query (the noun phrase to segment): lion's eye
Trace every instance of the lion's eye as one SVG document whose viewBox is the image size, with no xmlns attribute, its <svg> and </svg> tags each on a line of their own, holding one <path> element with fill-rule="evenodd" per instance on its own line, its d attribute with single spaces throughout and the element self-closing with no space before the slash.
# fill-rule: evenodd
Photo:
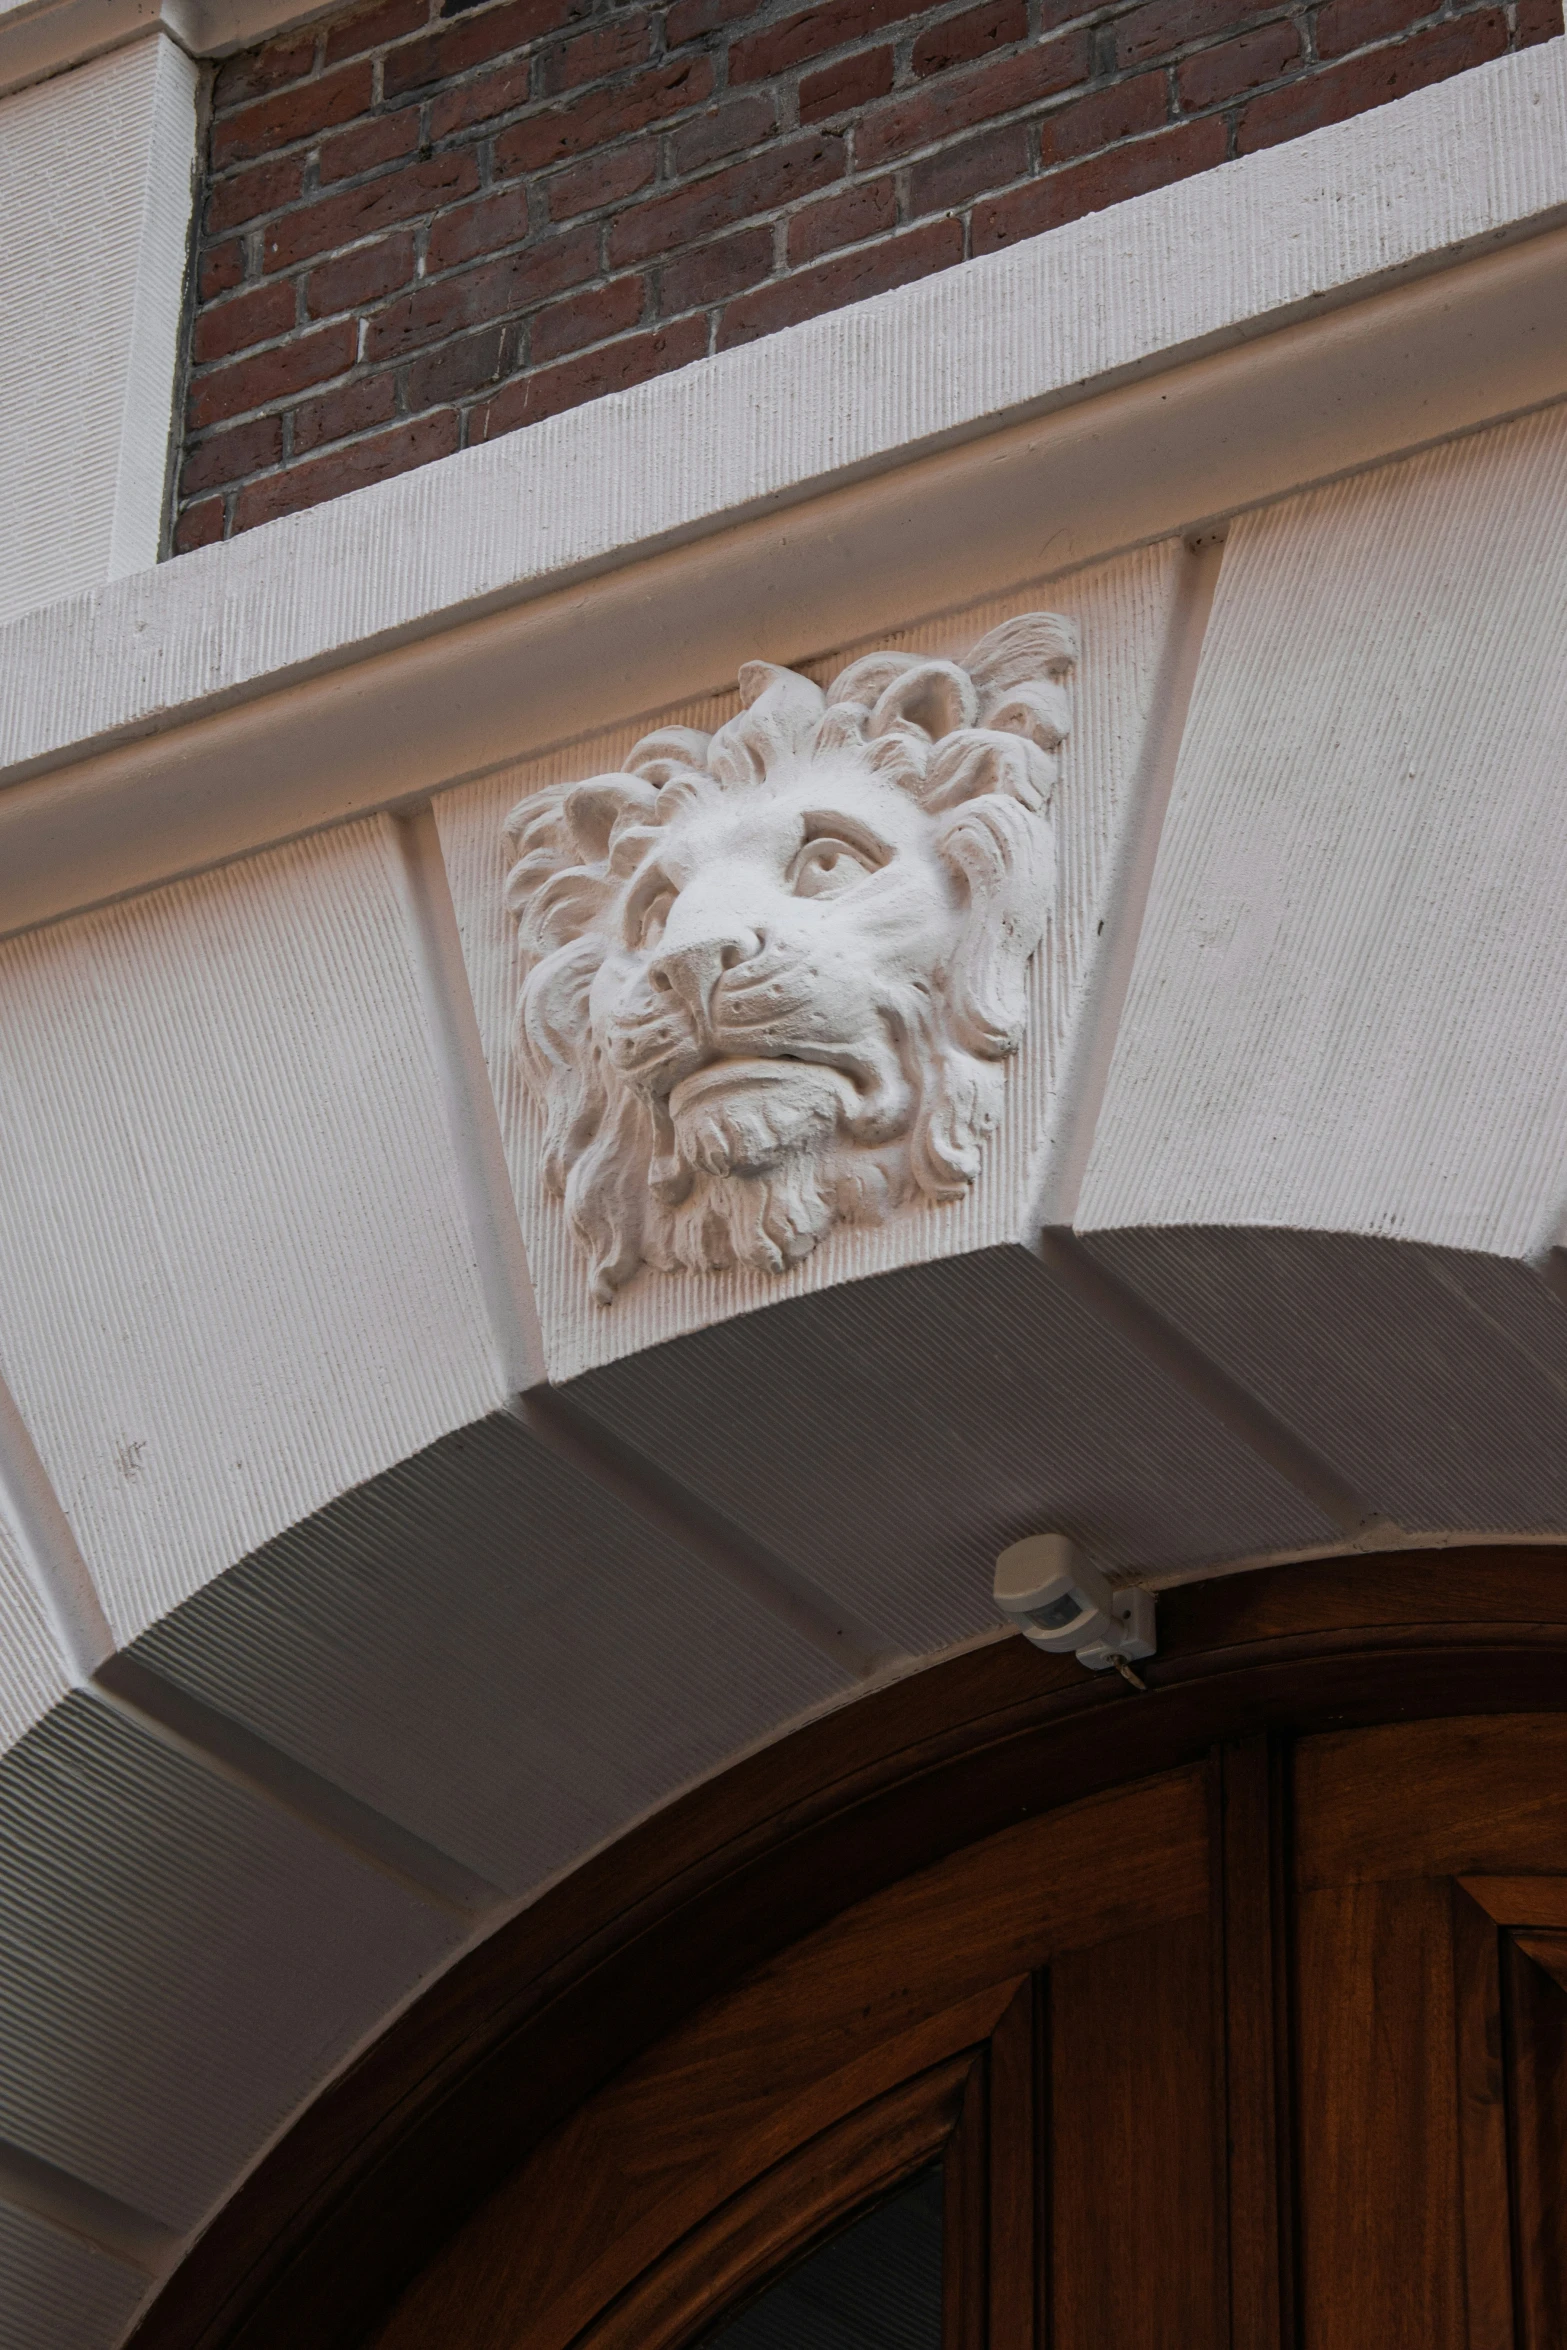
<svg viewBox="0 0 1567 2350">
<path fill-rule="evenodd" d="M 632 909 L 629 926 L 631 944 L 644 950 L 654 948 L 662 938 L 675 895 L 674 890 L 666 885 Z"/>
<path fill-rule="evenodd" d="M 824 897 L 838 894 L 876 869 L 874 862 L 861 850 L 841 837 L 826 835 L 808 841 L 797 855 L 791 869 L 791 882 L 795 895 L 805 897 Z"/>
</svg>

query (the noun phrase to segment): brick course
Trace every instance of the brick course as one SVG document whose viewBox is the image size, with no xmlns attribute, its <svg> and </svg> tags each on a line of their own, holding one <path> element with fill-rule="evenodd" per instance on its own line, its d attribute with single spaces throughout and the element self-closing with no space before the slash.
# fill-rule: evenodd
<svg viewBox="0 0 1567 2350">
<path fill-rule="evenodd" d="M 745 0 L 377 0 L 224 62 L 215 75 L 174 545 L 181 550 L 250 527 L 1267 145 L 1364 110 L 1563 29 L 1560 0 L 1109 0 L 824 0 L 812 7 Z"/>
</svg>

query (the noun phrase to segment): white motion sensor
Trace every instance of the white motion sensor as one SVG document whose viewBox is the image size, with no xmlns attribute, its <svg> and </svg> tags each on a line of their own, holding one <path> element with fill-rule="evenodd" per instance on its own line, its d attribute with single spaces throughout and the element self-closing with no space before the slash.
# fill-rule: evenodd
<svg viewBox="0 0 1567 2350">
<path fill-rule="evenodd" d="M 1118 1658 L 1135 1661 L 1156 1653 L 1154 1595 L 1148 1591 L 1114 1588 L 1100 1571 L 1078 1555 L 1068 1537 L 1052 1532 L 1031 1537 L 1010 1546 L 997 1558 L 994 1591 L 997 1606 L 1033 1644 L 1051 1653 L 1074 1654 L 1089 1670 L 1104 1671 Z"/>
</svg>

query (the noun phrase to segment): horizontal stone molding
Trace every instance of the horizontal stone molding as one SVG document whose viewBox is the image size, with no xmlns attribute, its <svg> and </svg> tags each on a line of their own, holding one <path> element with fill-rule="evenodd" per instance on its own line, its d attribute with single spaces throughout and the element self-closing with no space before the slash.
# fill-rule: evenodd
<svg viewBox="0 0 1567 2350">
<path fill-rule="evenodd" d="M 784 16 L 770 0 L 658 0 L 628 13 L 601 0 L 505 0 L 442 17 L 443 0 L 350 1 L 342 13 L 227 61 L 216 75 L 173 548 L 188 552 L 559 413 L 1350 116 L 1562 32 L 1562 0 L 1457 0 L 1436 17 L 1328 0 L 1313 40 L 1306 1 L 1234 0 L 1172 10 L 1145 0 L 1078 0 L 1033 10 L 1022 0 L 854 0 Z"/>
<path fill-rule="evenodd" d="M 584 704 L 606 725 L 717 687 L 750 657 L 794 657 L 1221 516 L 1567 393 L 1567 133 L 1567 43 L 1557 43 L 895 293 L 34 614 L 0 629 L 0 673 L 18 681 L 0 721 L 0 930 L 10 930 L 491 768 L 582 732 Z"/>
<path fill-rule="evenodd" d="M 9 782 L 558 588 L 1013 424 L 1176 367 L 1556 225 L 1567 215 L 1567 44 L 1555 42 L 1477 70 L 1376 112 L 1120 205 L 1029 241 L 430 466 L 17 621 L 0 634 L 0 670 L 23 679 L 0 736 L 0 778 Z"/>
<path fill-rule="evenodd" d="M 43 80 L 160 31 L 172 38 L 188 55 L 198 58 L 222 56 L 255 44 L 323 12 L 317 0 L 183 0 L 7 0 L 0 8 L 0 94 Z"/>
</svg>

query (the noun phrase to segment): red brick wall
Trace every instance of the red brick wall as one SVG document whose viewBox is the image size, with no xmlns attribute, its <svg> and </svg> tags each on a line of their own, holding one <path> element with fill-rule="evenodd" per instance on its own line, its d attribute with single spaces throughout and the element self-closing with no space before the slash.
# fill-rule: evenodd
<svg viewBox="0 0 1567 2350">
<path fill-rule="evenodd" d="M 1389 99 L 1562 29 L 1562 0 L 1323 0 L 1259 6 L 1239 0 L 825 0 L 807 7 L 755 0 L 380 0 L 225 62 L 216 72 L 175 547 L 191 548 L 425 461 Z"/>
</svg>

